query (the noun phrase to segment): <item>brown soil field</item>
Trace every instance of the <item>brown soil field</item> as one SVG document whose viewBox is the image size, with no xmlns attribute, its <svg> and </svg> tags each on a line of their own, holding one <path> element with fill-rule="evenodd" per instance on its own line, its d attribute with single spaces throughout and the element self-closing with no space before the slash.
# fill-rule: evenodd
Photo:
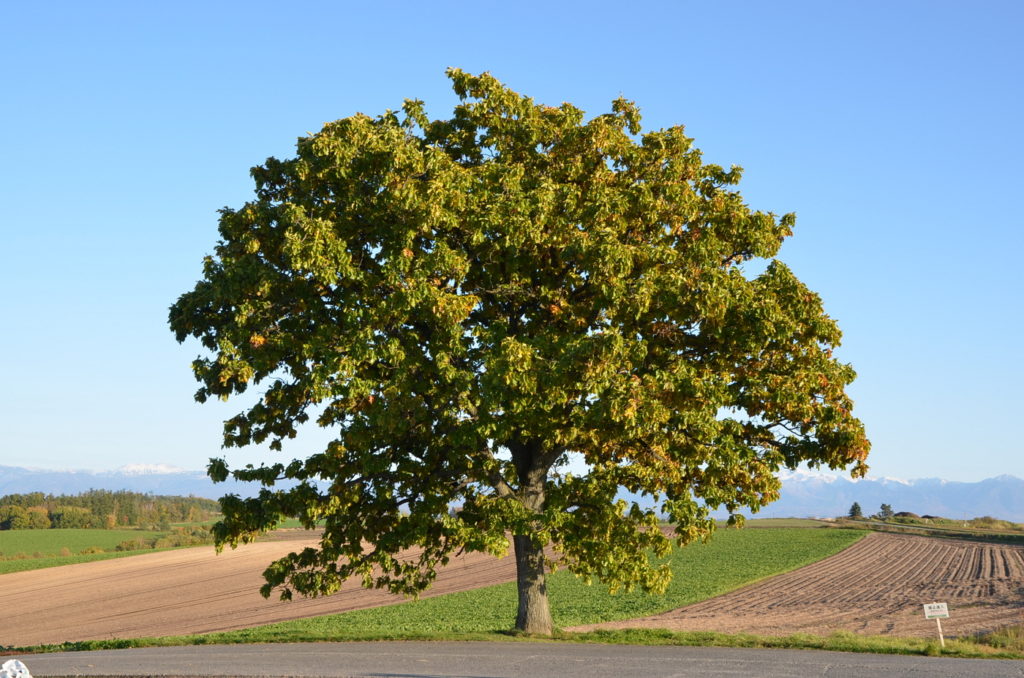
<svg viewBox="0 0 1024 678">
<path fill-rule="evenodd" d="M 217 555 L 212 547 L 199 547 L 1 575 L 0 585 L 0 647 L 58 643 L 66 641 L 188 634 L 230 630 L 287 620 L 404 602 L 406 598 L 378 590 L 366 590 L 353 583 L 330 597 L 281 601 L 274 596 L 265 600 L 259 593 L 264 568 L 274 559 L 316 543 L 314 534 L 297 530 L 277 533 L 273 540 L 246 545 Z M 515 562 L 513 557 L 497 559 L 488 555 L 470 554 L 451 559 L 425 597 L 515 580 Z"/>
<path fill-rule="evenodd" d="M 941 620 L 946 636 L 961 636 L 1024 622 L 1024 547 L 991 543 L 879 533 L 872 533 L 849 548 L 823 561 L 777 576 L 718 597 L 647 618 L 581 627 L 573 630 L 604 628 L 662 628 L 679 631 L 711 631 L 779 636 L 802 632 L 822 636 L 841 629 L 868 635 L 935 636 L 936 622 L 923 618 L 923 603 L 947 602 L 951 618 Z"/>
</svg>

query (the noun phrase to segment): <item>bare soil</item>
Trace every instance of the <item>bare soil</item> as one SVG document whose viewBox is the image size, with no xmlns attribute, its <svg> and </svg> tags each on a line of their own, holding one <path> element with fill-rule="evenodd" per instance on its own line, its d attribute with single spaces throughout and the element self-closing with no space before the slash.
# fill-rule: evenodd
<svg viewBox="0 0 1024 678">
<path fill-rule="evenodd" d="M 1019 546 L 881 533 L 872 533 L 846 550 L 822 561 L 693 605 L 646 618 L 581 627 L 572 630 L 590 630 L 600 628 L 661 628 L 679 631 L 710 631 L 780 636 L 798 633 L 825 635 L 841 629 L 867 635 L 935 636 L 936 621 L 923 618 L 923 603 L 947 602 L 951 618 L 940 620 L 946 637 L 966 635 L 1024 622 L 1024 548 Z"/>
<path fill-rule="evenodd" d="M 404 602 L 408 599 L 379 590 L 366 590 L 351 581 L 336 595 L 311 599 L 297 597 L 291 601 L 279 601 L 275 595 L 265 600 L 259 593 L 263 571 L 272 560 L 316 543 L 316 534 L 297 530 L 278 532 L 272 540 L 246 545 L 217 555 L 212 547 L 193 548 L 9 574 L 0 576 L 0 646 L 24 646 L 82 640 L 174 635 L 233 630 L 275 622 Z M 453 558 L 424 597 L 515 580 L 515 558 L 498 559 L 479 553 Z"/>
</svg>

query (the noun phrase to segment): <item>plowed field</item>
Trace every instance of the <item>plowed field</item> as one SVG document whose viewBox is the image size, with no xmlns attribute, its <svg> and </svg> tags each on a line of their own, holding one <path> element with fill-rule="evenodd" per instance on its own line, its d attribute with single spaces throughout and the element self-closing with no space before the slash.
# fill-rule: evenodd
<svg viewBox="0 0 1024 678">
<path fill-rule="evenodd" d="M 247 545 L 216 555 L 212 547 L 193 548 L 9 574 L 0 576 L 0 645 L 21 646 L 81 640 L 188 634 L 238 629 L 268 623 L 404 602 L 404 597 L 352 585 L 329 597 L 288 601 L 262 598 L 258 593 L 264 568 L 274 559 L 316 543 L 310 532 L 279 533 L 278 540 Z M 456 558 L 439 575 L 426 597 L 514 580 L 515 558 L 496 559 L 488 555 L 471 554 Z"/>
<path fill-rule="evenodd" d="M 942 621 L 944 632 L 951 637 L 1024 622 L 1024 548 L 1018 546 L 878 533 L 872 533 L 846 550 L 817 563 L 705 601 L 647 618 L 582 627 L 577 630 L 600 628 L 664 628 L 681 631 L 747 632 L 762 635 L 785 635 L 801 632 L 824 635 L 839 629 L 865 634 L 908 636 L 928 636 L 936 634 L 936 622 L 924 619 L 922 605 L 931 602 L 948 602 L 951 617 Z"/>
</svg>

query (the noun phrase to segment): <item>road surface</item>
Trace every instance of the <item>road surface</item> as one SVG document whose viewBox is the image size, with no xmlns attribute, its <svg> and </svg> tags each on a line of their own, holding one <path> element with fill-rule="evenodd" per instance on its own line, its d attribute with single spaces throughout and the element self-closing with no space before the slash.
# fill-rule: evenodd
<svg viewBox="0 0 1024 678">
<path fill-rule="evenodd" d="M 641 675 L 645 678 L 708 677 L 809 678 L 813 677 L 874 678 L 881 676 L 901 678 L 939 678 L 963 676 L 973 678 L 1024 678 L 1024 661 L 976 660 L 793 650 L 765 650 L 732 648 L 668 647 L 512 642 L 430 643 L 416 642 L 363 642 L 265 645 L 199 646 L 63 653 L 18 656 L 36 678 L 52 676 L 278 676 L 456 678 L 612 678 Z"/>
</svg>

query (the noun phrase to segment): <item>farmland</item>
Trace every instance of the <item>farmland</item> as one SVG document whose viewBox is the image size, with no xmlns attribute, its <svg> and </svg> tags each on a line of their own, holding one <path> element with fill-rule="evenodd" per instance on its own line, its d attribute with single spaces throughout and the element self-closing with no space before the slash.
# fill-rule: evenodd
<svg viewBox="0 0 1024 678">
<path fill-rule="evenodd" d="M 76 553 L 90 549 L 114 550 L 119 543 L 140 539 L 149 539 L 162 536 L 167 532 L 148 530 L 124 529 L 107 530 L 89 529 L 51 529 L 41 530 L 0 531 L 0 552 L 6 556 L 12 556 L 18 553 L 39 553 L 49 555 L 58 555 L 63 548 Z"/>
<path fill-rule="evenodd" d="M 987 517 L 976 518 L 969 520 L 954 520 L 938 517 L 932 517 L 927 519 L 917 518 L 898 518 L 888 521 L 869 519 L 837 519 L 834 524 L 842 527 L 939 537 L 982 539 L 1011 543 L 1024 544 L 1024 525 Z"/>
<path fill-rule="evenodd" d="M 580 638 L 622 637 L 622 642 L 684 642 L 687 629 L 698 630 L 708 639 L 716 632 L 749 634 L 790 647 L 797 639 L 832 638 L 848 646 L 899 652 L 922 642 L 934 635 L 935 624 L 922 618 L 922 602 L 948 601 L 952 617 L 942 623 L 949 636 L 965 637 L 1000 627 L 1014 634 L 1024 608 L 1024 550 L 1018 545 L 833 529 L 773 528 L 719 532 L 709 545 L 692 545 L 673 553 L 669 562 L 675 574 L 672 586 L 662 597 L 631 593 L 610 596 L 599 584 L 589 588 L 564 571 L 550 576 L 549 587 L 556 624 Z M 0 603 L 9 614 L 1 645 L 29 645 L 95 638 L 138 638 L 138 643 L 274 642 L 349 639 L 502 637 L 515 613 L 514 562 L 475 554 L 455 559 L 423 599 L 407 602 L 385 593 L 348 586 L 335 596 L 286 602 L 262 599 L 257 592 L 263 567 L 281 554 L 315 543 L 316 533 L 294 530 L 275 534 L 275 540 L 256 543 L 215 557 L 209 548 L 150 554 L 123 560 L 0 576 Z M 1020 646 L 1017 637 L 1003 639 L 1012 647 Z M 593 629 L 608 635 L 575 635 Z"/>
<path fill-rule="evenodd" d="M 216 556 L 211 548 L 187 549 L 48 570 L 0 575 L 0 603 L 7 612 L 5 636 L 0 644 L 25 645 L 95 638 L 156 636 L 231 630 L 404 602 L 402 598 L 377 590 L 364 590 L 353 583 L 334 596 L 285 602 L 258 596 L 262 570 L 276 557 L 314 543 L 315 534 L 297 531 L 281 533 L 276 541 L 259 542 Z M 667 610 L 827 556 L 855 541 L 861 533 L 841 530 L 795 529 L 722 531 L 707 545 L 694 545 L 677 551 L 675 583 L 664 596 L 652 597 L 637 593 L 609 596 L 601 586 L 587 587 L 562 571 L 552 577 L 550 587 L 557 623 L 564 624 L 627 618 Z M 514 559 L 471 554 L 456 558 L 439 576 L 428 596 L 491 586 L 470 596 L 421 599 L 390 610 L 368 611 L 354 617 L 343 615 L 299 622 L 291 629 L 277 629 L 275 633 L 308 633 L 314 626 L 335 637 L 344 636 L 346 628 L 372 635 L 375 628 L 390 631 L 446 628 L 457 631 L 508 629 L 514 617 L 514 585 L 490 586 L 514 579 Z M 395 627 L 395 614 L 405 620 L 405 626 Z"/>
<path fill-rule="evenodd" d="M 168 530 L 115 529 L 78 529 L 8 530 L 0 531 L 0 574 L 4 574 L 122 557 L 153 548 L 171 548 L 203 540 L 205 536 L 202 530 L 196 530 L 192 526 Z"/>
<path fill-rule="evenodd" d="M 872 635 L 927 636 L 935 634 L 935 622 L 924 620 L 921 604 L 936 601 L 949 602 L 951 617 L 942 624 L 948 634 L 961 636 L 1020 623 L 1024 609 L 1024 549 L 1015 545 L 881 533 L 873 533 L 836 556 L 733 592 L 661 614 L 600 626 L 604 628 L 653 628 L 686 631 L 696 630 L 783 636 L 795 633 L 827 634 L 839 630 Z M 579 630 L 598 628 L 592 624 Z"/>
<path fill-rule="evenodd" d="M 128 491 L 91 490 L 75 495 L 55 495 L 36 492 L 0 496 L 0 574 L 5 574 L 122 557 L 141 550 L 164 549 L 210 542 L 207 525 L 216 518 L 216 501 L 194 497 L 156 496 Z"/>
<path fill-rule="evenodd" d="M 553 618 L 558 627 L 609 619 L 628 619 L 658 610 L 668 610 L 722 593 L 747 583 L 812 562 L 840 550 L 860 538 L 859 533 L 843 530 L 782 529 L 757 531 L 721 531 L 706 545 L 694 545 L 676 551 L 668 560 L 673 571 L 673 581 L 664 595 L 648 595 L 638 591 L 611 595 L 600 585 L 589 586 L 569 573 L 560 571 L 548 577 Z M 508 628 L 516 612 L 516 592 L 514 583 L 510 583 L 387 607 L 379 607 L 323 617 L 290 621 L 254 631 L 252 635 L 280 638 L 362 638 L 415 636 L 432 632 L 460 634 L 499 631 Z"/>
</svg>

